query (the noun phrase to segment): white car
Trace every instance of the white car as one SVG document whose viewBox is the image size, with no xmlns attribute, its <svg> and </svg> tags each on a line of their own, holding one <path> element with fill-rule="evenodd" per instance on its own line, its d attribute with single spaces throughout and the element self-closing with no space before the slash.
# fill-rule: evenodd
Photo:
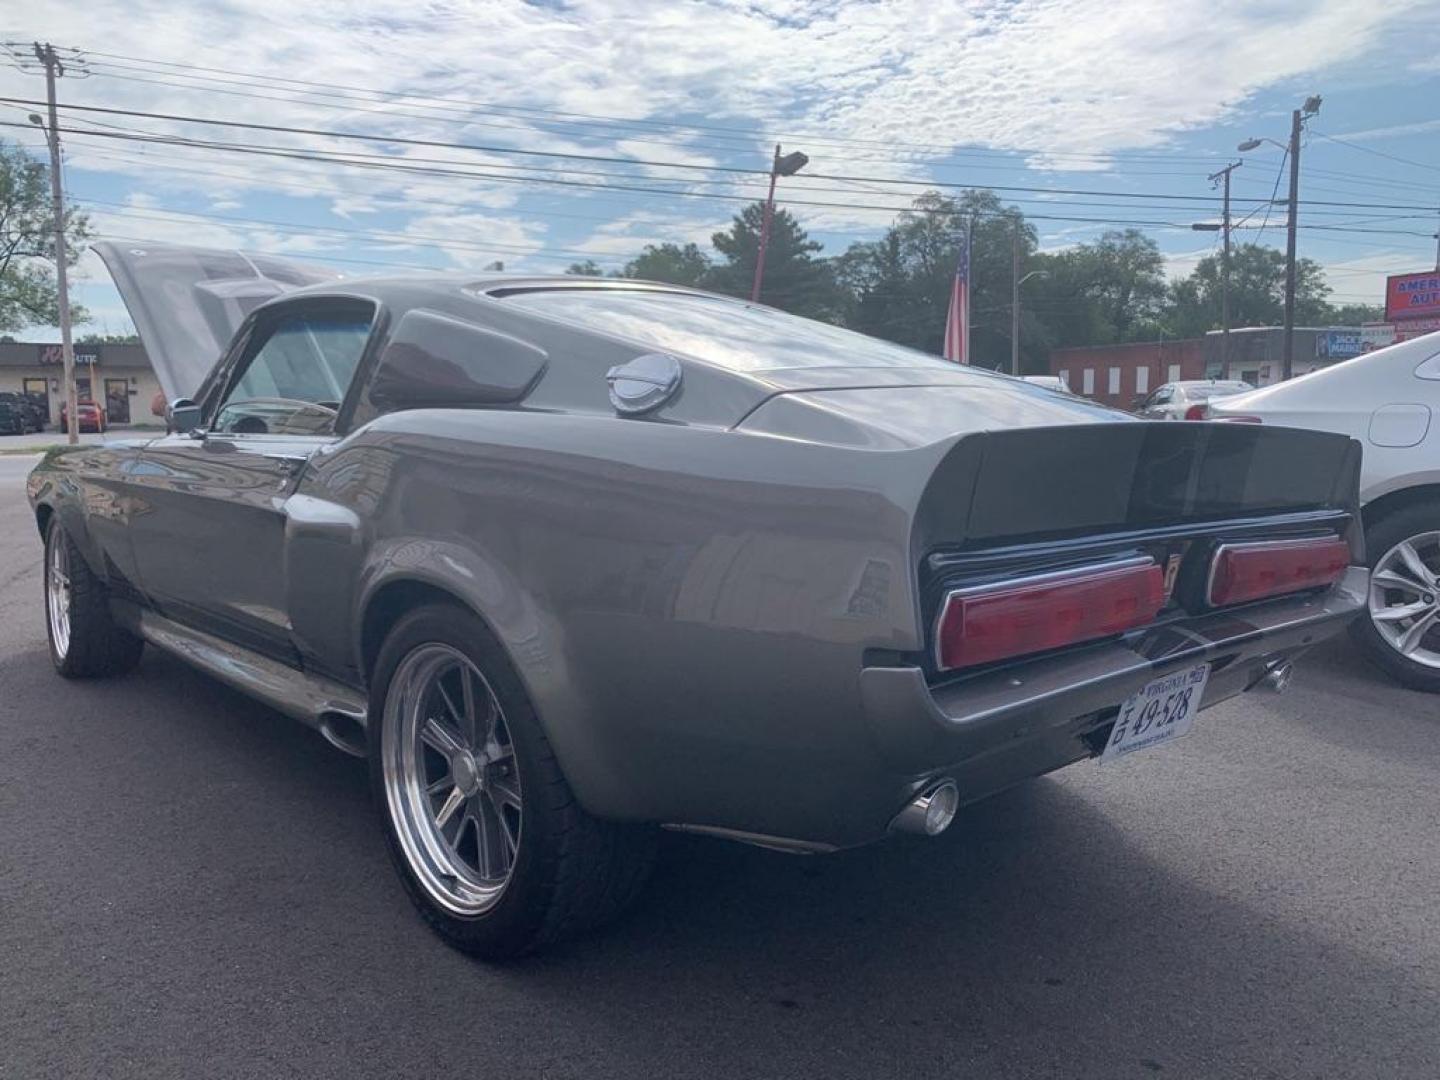
<svg viewBox="0 0 1440 1080">
<path fill-rule="evenodd" d="M 1348 434 L 1363 444 L 1360 497 L 1368 560 L 1373 568 L 1368 618 L 1352 623 L 1357 638 L 1372 659 L 1406 685 L 1440 693 L 1440 333 L 1397 344 L 1273 386 L 1210 402 L 1209 419 L 1258 422 Z"/>
</svg>

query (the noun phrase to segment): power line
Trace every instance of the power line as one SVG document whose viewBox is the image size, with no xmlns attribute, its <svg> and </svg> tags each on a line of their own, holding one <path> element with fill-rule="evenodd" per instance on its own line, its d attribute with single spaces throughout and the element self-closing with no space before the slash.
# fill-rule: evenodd
<svg viewBox="0 0 1440 1080">
<path fill-rule="evenodd" d="M 1264 216 L 1256 237 L 1257 242 L 1267 226 L 1269 220 L 1271 209 L 1275 204 L 1278 193 L 1278 188 L 1285 171 L 1285 167 L 1289 156 L 1289 149 L 1287 148 L 1278 168 L 1270 199 L 1266 202 Z M 1294 213 L 1294 207 L 1287 207 L 1287 213 Z"/>
<path fill-rule="evenodd" d="M 1313 134 L 1327 140 L 1360 152 L 1366 153 L 1393 161 L 1424 169 L 1431 171 L 1440 172 L 1440 166 L 1422 162 L 1377 150 L 1337 137 L 1326 134 L 1312 129 Z"/>
<path fill-rule="evenodd" d="M 76 111 L 199 124 L 267 133 L 300 135 L 356 141 L 520 156 L 552 158 L 734 175 L 768 177 L 769 170 L 578 153 L 563 151 L 550 151 L 384 135 L 372 135 L 326 129 L 258 123 L 109 107 L 66 104 L 64 108 Z M 1027 192 L 1048 195 L 1082 195 L 1117 198 L 1134 198 L 1141 194 L 1131 191 L 1116 191 L 1011 185 L 980 185 L 945 182 L 914 181 L 877 177 L 811 173 L 808 178 L 928 188 L 967 189 L 983 186 L 992 190 Z M 1209 202 L 1211 197 L 1152 193 L 1143 197 L 1182 202 Z M 0 97 L 0 102 L 27 106 L 37 104 L 31 99 Z"/>
<path fill-rule="evenodd" d="M 178 217 L 284 231 L 307 235 L 320 234 L 346 236 L 392 244 L 399 244 L 445 250 L 455 249 L 476 251 L 487 254 L 550 255 L 573 258 L 590 258 L 600 262 L 628 262 L 632 256 L 593 252 L 579 249 L 531 247 L 501 242 L 487 242 L 383 230 L 352 229 L 336 226 L 311 225 L 193 211 L 173 210 L 83 198 L 76 201 L 86 206 L 108 208 L 105 212 L 119 216 L 158 219 Z"/>
<path fill-rule="evenodd" d="M 470 100 L 313 81 L 94 51 L 87 51 L 85 55 L 139 64 L 142 72 L 157 66 L 183 72 L 197 72 L 233 76 L 250 82 L 214 79 L 189 74 L 183 77 L 240 86 L 270 83 L 420 102 L 438 102 L 471 110 L 480 109 L 588 122 L 609 127 L 632 127 L 722 133 L 762 142 L 774 142 L 776 132 L 715 125 L 628 118 Z M 958 151 L 954 146 L 908 143 L 886 140 L 867 140 L 782 131 L 782 141 L 804 141 L 813 145 L 865 146 L 892 151 L 900 147 L 924 154 L 992 154 L 1037 155 L 1062 159 L 1071 158 L 1086 162 L 1128 158 L 1189 163 L 1214 160 L 1214 154 L 1181 154 L 1173 151 L 1140 149 L 1104 152 L 1056 151 L 1039 148 L 968 148 Z"/>
<path fill-rule="evenodd" d="M 516 120 L 512 123 L 499 123 L 477 120 L 471 111 L 436 105 L 419 104 L 418 108 L 461 115 L 434 115 L 394 110 L 371 100 L 307 90 L 293 92 L 335 98 L 339 101 L 314 101 L 284 93 L 278 95 L 194 85 L 169 79 L 120 74 L 101 70 L 107 77 L 138 83 L 206 92 L 255 100 L 279 102 L 299 107 L 334 109 L 388 118 L 411 119 L 512 132 L 558 134 L 567 138 L 620 140 L 662 146 L 672 150 L 703 150 L 730 153 L 756 149 L 757 138 L 736 139 L 724 144 L 690 142 L 678 144 L 673 140 L 652 139 L 612 129 L 602 132 L 555 130 L 566 122 L 539 118 L 500 116 L 491 120 Z M 924 161 L 925 167 L 933 169 L 979 169 L 1006 172 L 1028 172 L 1032 166 L 1015 162 L 1000 164 L 981 162 L 946 162 Z M 847 152 L 846 160 L 886 164 L 921 164 L 920 156 L 896 157 L 857 156 Z M 1136 176 L 1191 176 L 1191 171 L 1160 171 L 1135 169 Z M 254 88 L 257 84 L 236 82 L 232 80 L 207 80 Z M 946 156 L 955 157 L 977 156 L 968 151 L 952 151 Z M 1081 160 L 1102 162 L 1109 155 L 1094 155 Z M 816 141 L 798 137 L 813 147 Z M 183 80 L 203 77 L 182 75 Z M 101 68 L 112 66 L 101 62 Z"/>
<path fill-rule="evenodd" d="M 267 175 L 261 185 L 266 188 L 289 187 L 326 194 L 333 198 L 350 197 L 429 204 L 470 209 L 476 208 L 474 203 L 439 202 L 435 200 L 407 199 L 312 185 L 288 184 Z M 1139 210 L 1168 210 L 1174 208 L 1142 203 L 1107 203 L 1080 201 L 1069 199 L 1062 201 L 1019 198 L 1012 201 L 1024 204 L 1036 203 L 1044 207 L 1096 207 L 1108 209 Z M 150 157 L 128 157 L 124 155 L 107 153 L 93 148 L 90 144 L 76 140 L 76 144 L 85 148 L 87 152 L 98 157 L 132 164 L 153 165 L 158 160 Z M 169 164 L 169 159 L 161 159 L 166 161 L 166 171 L 183 172 L 255 183 L 254 175 L 243 175 L 182 167 Z M 223 148 L 217 144 L 206 143 L 194 144 L 188 142 L 172 143 L 168 142 L 164 144 L 186 149 L 212 150 L 226 149 L 239 145 L 255 146 L 253 144 L 229 144 Z M 396 160 L 388 155 L 349 154 L 347 159 L 322 158 L 322 162 L 344 163 L 349 158 L 357 157 L 388 162 Z M 544 211 L 536 211 L 539 216 L 570 217 L 585 220 L 608 221 L 612 218 Z M 845 188 L 806 187 L 798 190 L 806 192 L 850 194 L 854 189 Z M 630 178 L 636 174 L 578 170 L 578 174 L 625 178 Z M 437 162 L 442 164 L 442 159 L 418 158 L 406 158 L 403 163 Z M 1351 211 L 1322 211 L 1315 211 L 1316 214 L 1350 217 Z M 1384 220 L 1409 220 L 1411 215 L 1398 215 Z M 74 132 L 83 132 L 85 129 L 65 129 Z M 567 170 L 544 170 L 563 172 Z M 496 167 L 488 163 L 485 167 Z"/>
<path fill-rule="evenodd" d="M 368 142 L 375 142 L 477 152 L 554 158 L 721 173 L 738 176 L 767 176 L 769 171 L 598 155 L 449 142 L 247 122 L 96 106 L 64 105 L 68 109 L 112 115 L 122 115 L 282 134 L 294 134 Z M 808 178 L 851 183 L 868 183 L 895 186 L 967 190 L 983 187 L 994 191 L 1027 192 L 1050 196 L 1079 195 L 1112 198 L 1145 198 L 1179 202 L 1211 202 L 1211 197 L 1162 193 L 1006 185 L 979 185 L 929 181 L 914 181 L 889 178 L 815 173 Z M 1367 203 L 1352 201 L 1304 200 L 1310 205 L 1373 209 L 1434 210 L 1430 205 Z M 152 135 L 153 141 L 201 143 L 191 138 Z M 37 104 L 29 99 L 0 97 L 0 102 L 18 105 Z M 506 167 L 497 163 L 485 162 L 485 167 Z"/>
<path fill-rule="evenodd" d="M 757 200 L 749 196 L 645 186 L 572 181 L 548 177 L 500 175 L 463 168 L 442 168 L 434 166 L 413 166 L 394 161 L 355 160 L 351 157 L 326 156 L 324 152 L 187 139 L 183 137 L 127 135 L 123 133 L 67 128 L 62 130 L 99 137 L 247 154 L 426 176 L 445 176 L 526 184 L 553 185 L 589 191 L 615 191 L 672 196 L 700 200 L 751 203 Z M 889 213 L 960 214 L 1006 218 L 1022 213 L 1017 209 L 988 213 L 945 207 L 935 208 L 888 204 L 868 204 L 788 198 L 786 205 L 848 210 L 870 210 Z M 1188 224 L 1165 220 L 1023 213 L 1029 220 L 1188 229 Z M 25 125 L 0 123 L 0 126 L 21 127 Z"/>
</svg>

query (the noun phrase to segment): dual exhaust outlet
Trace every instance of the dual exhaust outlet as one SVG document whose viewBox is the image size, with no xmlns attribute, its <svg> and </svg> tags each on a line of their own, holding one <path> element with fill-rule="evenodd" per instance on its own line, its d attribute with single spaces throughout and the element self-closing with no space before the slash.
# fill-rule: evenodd
<svg viewBox="0 0 1440 1080">
<path fill-rule="evenodd" d="M 912 799 L 891 821 L 890 830 L 933 837 L 942 833 L 954 822 L 959 806 L 959 794 L 957 785 L 953 780 L 946 778 L 934 784 Z M 1280 659 L 1269 664 L 1255 687 L 1276 694 L 1285 692 L 1293 682 L 1294 670 L 1290 659 Z"/>
<path fill-rule="evenodd" d="M 954 781 L 947 778 L 932 785 L 906 805 L 891 821 L 890 828 L 894 831 L 934 837 L 945 831 L 953 822 L 959 807 L 959 795 L 958 788 Z"/>
</svg>

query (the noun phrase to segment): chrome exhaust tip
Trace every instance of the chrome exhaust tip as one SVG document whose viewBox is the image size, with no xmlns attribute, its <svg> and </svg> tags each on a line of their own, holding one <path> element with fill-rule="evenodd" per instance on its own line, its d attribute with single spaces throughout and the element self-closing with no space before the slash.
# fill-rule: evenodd
<svg viewBox="0 0 1440 1080">
<path fill-rule="evenodd" d="M 959 807 L 959 797 L 958 788 L 953 780 L 944 779 L 916 797 L 895 816 L 890 825 L 890 830 L 928 836 L 936 836 L 946 830 L 954 820 Z"/>
<path fill-rule="evenodd" d="M 1277 694 L 1284 693 L 1290 686 L 1294 676 L 1293 664 L 1288 660 L 1278 660 L 1269 665 L 1267 671 L 1258 684 L 1261 689 Z"/>
</svg>

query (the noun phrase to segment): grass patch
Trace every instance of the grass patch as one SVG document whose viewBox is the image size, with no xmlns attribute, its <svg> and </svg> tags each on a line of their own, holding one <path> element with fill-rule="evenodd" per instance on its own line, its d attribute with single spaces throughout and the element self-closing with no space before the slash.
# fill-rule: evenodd
<svg viewBox="0 0 1440 1080">
<path fill-rule="evenodd" d="M 52 445 L 21 447 L 8 447 L 0 446 L 0 456 L 42 455 L 51 449 L 60 448 L 68 444 L 50 444 Z"/>
</svg>

